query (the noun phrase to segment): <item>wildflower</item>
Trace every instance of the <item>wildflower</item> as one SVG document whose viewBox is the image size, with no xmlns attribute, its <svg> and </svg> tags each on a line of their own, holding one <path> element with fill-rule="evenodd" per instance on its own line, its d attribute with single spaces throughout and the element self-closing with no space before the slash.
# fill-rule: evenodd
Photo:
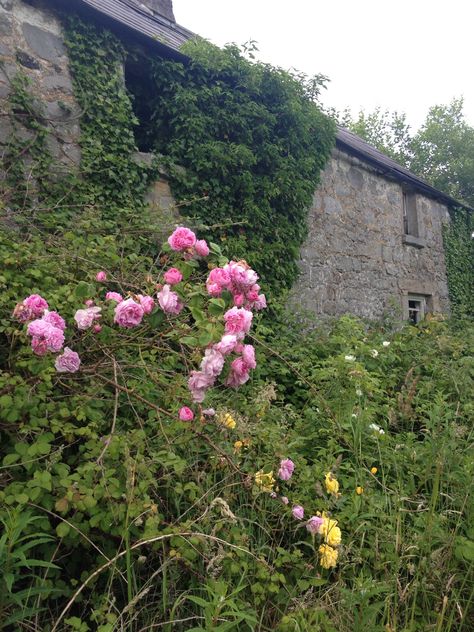
<svg viewBox="0 0 474 632">
<path fill-rule="evenodd" d="M 240 440 L 238 440 L 234 442 L 234 452 L 237 453 L 241 450 L 243 446 L 243 442 Z"/>
<path fill-rule="evenodd" d="M 204 240 L 197 240 L 195 244 L 195 251 L 197 255 L 205 257 L 209 255 L 209 248 L 207 242 Z"/>
<path fill-rule="evenodd" d="M 115 308 L 114 322 L 120 326 L 126 328 L 132 328 L 138 326 L 142 321 L 145 311 L 142 305 L 136 302 L 131 298 L 130 298 L 117 304 Z"/>
<path fill-rule="evenodd" d="M 389 341 L 383 341 L 382 344 L 383 347 L 387 347 L 392 343 Z"/>
<path fill-rule="evenodd" d="M 320 532 L 324 539 L 324 542 L 332 547 L 341 545 L 341 530 L 337 525 L 337 521 L 330 518 L 323 512 L 321 523 Z"/>
<path fill-rule="evenodd" d="M 273 476 L 273 472 L 264 473 L 263 469 L 258 471 L 255 475 L 255 483 L 265 492 L 273 492 L 273 487 L 276 481 Z"/>
<path fill-rule="evenodd" d="M 99 271 L 96 275 L 96 281 L 100 282 L 104 282 L 107 280 L 107 276 L 105 271 Z"/>
<path fill-rule="evenodd" d="M 337 563 L 338 555 L 338 551 L 330 546 L 326 544 L 322 544 L 318 550 L 320 554 L 320 564 L 323 568 L 328 569 L 335 567 Z"/>
<path fill-rule="evenodd" d="M 112 300 L 118 303 L 122 302 L 123 300 L 123 298 L 119 293 L 111 291 L 106 293 L 105 298 L 107 300 Z"/>
<path fill-rule="evenodd" d="M 194 417 L 194 413 L 193 412 L 189 407 L 184 406 L 180 408 L 179 413 L 179 419 L 183 421 L 192 421 Z"/>
<path fill-rule="evenodd" d="M 304 508 L 300 505 L 294 505 L 292 509 L 292 514 L 294 518 L 298 520 L 302 520 L 304 517 Z"/>
<path fill-rule="evenodd" d="M 202 410 L 202 414 L 206 416 L 212 417 L 215 416 L 216 412 L 215 409 L 211 408 L 207 409 Z"/>
<path fill-rule="evenodd" d="M 369 430 L 370 430 L 381 435 L 385 434 L 385 432 L 381 427 L 374 423 L 372 423 L 368 426 Z"/>
<path fill-rule="evenodd" d="M 285 496 L 281 496 L 280 498 L 281 502 L 285 505 L 288 505 L 289 503 L 289 499 Z"/>
<path fill-rule="evenodd" d="M 306 525 L 306 529 L 313 535 L 319 533 L 321 527 L 323 523 L 323 519 L 319 516 L 313 516 L 307 521 Z"/>
<path fill-rule="evenodd" d="M 227 289 L 231 284 L 231 280 L 230 275 L 228 271 L 222 268 L 215 268 L 211 270 L 211 271 L 206 282 L 206 286 L 208 293 L 212 296 L 218 296 L 222 293 L 223 289 Z"/>
<path fill-rule="evenodd" d="M 68 372 L 73 373 L 78 371 L 80 366 L 81 362 L 79 355 L 68 347 L 65 347 L 63 354 L 59 355 L 56 359 L 55 363 L 55 367 L 58 372 Z"/>
<path fill-rule="evenodd" d="M 167 240 L 172 250 L 177 251 L 181 251 L 186 250 L 191 247 L 195 245 L 196 241 L 196 236 L 193 231 L 185 227 L 178 227 Z"/>
<path fill-rule="evenodd" d="M 218 419 L 219 423 L 223 426 L 229 429 L 234 429 L 236 426 L 236 422 L 235 420 L 230 413 L 226 413 Z"/>
<path fill-rule="evenodd" d="M 362 397 L 363 393 L 361 389 L 359 388 L 355 390 L 357 397 Z"/>
<path fill-rule="evenodd" d="M 340 496 L 339 495 L 338 493 L 339 489 L 339 483 L 336 478 L 334 478 L 331 472 L 328 472 L 325 477 L 325 481 L 326 489 L 327 493 L 334 495 L 336 497 Z"/>
<path fill-rule="evenodd" d="M 355 491 L 356 491 L 357 496 L 358 495 L 362 495 L 364 491 L 364 488 L 361 486 L 357 486 Z"/>
<path fill-rule="evenodd" d="M 94 324 L 92 328 L 94 333 L 100 333 L 101 329 L 102 331 L 102 327 L 101 325 L 97 323 L 98 324 Z"/>
<path fill-rule="evenodd" d="M 176 268 L 170 268 L 164 273 L 164 277 L 165 283 L 166 283 L 170 285 L 174 285 L 181 282 L 183 278 L 182 273 Z"/>
<path fill-rule="evenodd" d="M 379 354 L 379 353 L 377 349 L 373 349 L 370 351 L 370 355 L 374 358 L 376 358 Z"/>
<path fill-rule="evenodd" d="M 371 474 L 375 475 L 377 473 L 378 469 L 378 468 L 374 466 L 370 470 Z"/>
<path fill-rule="evenodd" d="M 345 361 L 349 362 L 353 362 L 356 359 L 354 355 L 350 354 L 349 355 L 345 355 Z"/>
<path fill-rule="evenodd" d="M 280 463 L 280 467 L 278 473 L 278 477 L 284 481 L 288 481 L 292 476 L 295 467 L 293 461 L 290 459 L 283 459 Z"/>
</svg>

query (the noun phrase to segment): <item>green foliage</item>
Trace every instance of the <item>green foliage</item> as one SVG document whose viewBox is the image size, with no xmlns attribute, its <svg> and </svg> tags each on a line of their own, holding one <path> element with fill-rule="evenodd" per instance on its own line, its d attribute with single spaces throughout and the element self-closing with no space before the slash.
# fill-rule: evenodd
<svg viewBox="0 0 474 632">
<path fill-rule="evenodd" d="M 221 50 L 204 41 L 192 41 L 183 50 L 190 58 L 189 64 L 156 59 L 152 63 L 154 86 L 152 119 L 146 132 L 149 144 L 186 170 L 172 171 L 172 189 L 178 201 L 195 200 L 181 207 L 183 214 L 200 219 L 212 228 L 210 235 L 215 240 L 223 242 L 224 251 L 235 258 L 246 257 L 274 289 L 288 288 L 296 277 L 299 248 L 306 234 L 307 209 L 334 141 L 334 125 L 308 97 L 308 91 L 314 94 L 315 86 L 302 83 L 290 74 L 268 65 L 248 61 L 236 46 L 228 46 Z"/>
<path fill-rule="evenodd" d="M 459 211 L 452 215 L 450 223 L 444 226 L 443 237 L 446 262 L 446 268 L 450 298 L 453 310 L 459 314 L 474 315 L 473 299 L 474 295 L 474 240 L 472 236 L 474 232 L 474 223 L 472 219 L 472 213 L 465 211 Z"/>
</svg>

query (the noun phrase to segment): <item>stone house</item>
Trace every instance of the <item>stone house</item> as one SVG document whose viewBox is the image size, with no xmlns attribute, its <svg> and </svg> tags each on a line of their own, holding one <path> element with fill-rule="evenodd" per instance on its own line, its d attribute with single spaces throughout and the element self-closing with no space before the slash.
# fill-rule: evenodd
<svg viewBox="0 0 474 632">
<path fill-rule="evenodd" d="M 301 251 L 301 274 L 295 288 L 301 306 L 320 315 L 354 314 L 374 319 L 393 308 L 406 319 L 417 321 L 427 312 L 448 312 L 449 304 L 441 225 L 449 220 L 449 210 L 460 205 L 453 199 L 432 187 L 347 130 L 339 129 L 332 157 L 326 167 L 309 212 L 309 235 Z M 112 30 L 121 37 L 173 58 L 183 58 L 178 48 L 194 34 L 175 22 L 171 0 L 0 0 L 0 113 L 9 93 L 9 82 L 19 66 L 33 80 L 33 89 L 44 104 L 46 118 L 54 133 L 49 141 L 52 154 L 62 163 L 74 167 L 80 163 L 80 111 L 74 98 L 58 10 L 73 9 L 87 19 Z M 151 195 L 152 202 L 169 207 L 173 200 L 167 183 L 165 179 L 156 184 Z M 0 121 L 0 146 L 9 135 L 8 120 L 4 116 Z"/>
</svg>

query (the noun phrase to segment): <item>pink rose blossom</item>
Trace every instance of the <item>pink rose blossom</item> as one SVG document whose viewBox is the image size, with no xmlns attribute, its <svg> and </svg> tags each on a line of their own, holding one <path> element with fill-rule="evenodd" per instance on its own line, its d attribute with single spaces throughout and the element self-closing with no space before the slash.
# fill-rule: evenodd
<svg viewBox="0 0 474 632">
<path fill-rule="evenodd" d="M 149 314 L 153 311 L 155 304 L 154 300 L 152 297 L 145 295 L 138 295 L 139 301 L 143 309 L 145 314 Z"/>
<path fill-rule="evenodd" d="M 99 271 L 96 275 L 96 281 L 100 282 L 104 282 L 107 280 L 107 276 L 105 271 Z"/>
<path fill-rule="evenodd" d="M 228 271 L 222 268 L 214 268 L 210 273 L 206 282 L 206 286 L 208 293 L 212 296 L 218 296 L 222 293 L 223 289 L 227 289 L 231 284 L 231 280 L 230 275 Z"/>
<path fill-rule="evenodd" d="M 264 294 L 259 294 L 256 301 L 254 303 L 253 307 L 258 311 L 265 309 L 267 306 L 266 298 Z"/>
<path fill-rule="evenodd" d="M 288 505 L 289 504 L 289 500 L 286 496 L 282 496 L 280 499 L 281 501 L 284 505 Z"/>
<path fill-rule="evenodd" d="M 92 307 L 88 307 L 85 309 L 81 309 L 77 310 L 74 316 L 74 320 L 76 321 L 78 329 L 85 330 L 91 327 L 94 321 L 100 317 L 101 308 L 96 306 Z"/>
<path fill-rule="evenodd" d="M 280 463 L 280 467 L 278 473 L 279 478 L 284 481 L 288 481 L 292 476 L 295 467 L 293 461 L 290 459 L 283 459 Z"/>
<path fill-rule="evenodd" d="M 182 251 L 187 249 L 193 246 L 196 242 L 196 235 L 189 229 L 185 227 L 178 227 L 167 240 L 172 250 L 177 251 Z"/>
<path fill-rule="evenodd" d="M 248 381 L 249 377 L 249 371 L 248 367 L 244 361 L 240 356 L 234 360 L 231 364 L 231 369 L 228 376 L 226 383 L 227 386 L 235 387 L 236 388 L 244 384 Z"/>
<path fill-rule="evenodd" d="M 32 317 L 37 318 L 42 316 L 43 312 L 49 307 L 47 301 L 37 294 L 33 294 L 28 297 L 23 301 L 23 305 L 31 311 Z"/>
<path fill-rule="evenodd" d="M 31 341 L 31 345 L 33 352 L 35 355 L 42 356 L 46 354 L 48 350 L 47 348 L 47 344 L 46 339 L 34 336 L 33 337 Z"/>
<path fill-rule="evenodd" d="M 194 402 L 203 402 L 207 389 L 213 385 L 215 380 L 213 376 L 208 375 L 201 371 L 192 371 L 188 381 L 188 387 L 192 394 Z"/>
<path fill-rule="evenodd" d="M 44 355 L 47 351 L 56 352 L 60 351 L 64 343 L 64 334 L 62 330 L 49 323 L 42 319 L 38 319 L 31 322 L 28 326 L 27 333 L 32 336 L 31 346 L 35 354 L 40 355 Z"/>
<path fill-rule="evenodd" d="M 236 334 L 236 335 L 248 333 L 251 326 L 253 314 L 244 308 L 233 307 L 224 314 L 225 326 L 225 333 Z"/>
<path fill-rule="evenodd" d="M 195 244 L 195 251 L 197 255 L 204 257 L 208 256 L 210 251 L 207 242 L 204 240 L 197 240 Z"/>
<path fill-rule="evenodd" d="M 123 297 L 119 293 L 112 291 L 106 293 L 105 298 L 107 300 L 112 300 L 118 303 L 120 303 L 123 301 Z"/>
<path fill-rule="evenodd" d="M 212 417 L 215 416 L 216 412 L 215 409 L 211 408 L 207 409 L 202 410 L 202 414 L 206 416 Z"/>
<path fill-rule="evenodd" d="M 85 305 L 88 307 L 90 307 L 94 306 L 94 300 L 90 299 L 88 299 L 85 301 Z"/>
<path fill-rule="evenodd" d="M 162 289 L 157 295 L 159 304 L 161 308 L 165 313 L 174 314 L 179 314 L 183 307 L 182 303 L 179 299 L 178 294 L 170 290 L 170 286 L 166 284 Z"/>
<path fill-rule="evenodd" d="M 225 359 L 223 354 L 219 352 L 216 348 L 209 348 L 211 349 L 206 349 L 204 357 L 201 363 L 201 370 L 206 374 L 211 376 L 216 377 L 221 373 L 223 368 Z"/>
<path fill-rule="evenodd" d="M 257 301 L 258 299 L 258 292 L 254 290 L 252 290 L 248 292 L 246 297 L 249 302 L 253 303 Z"/>
<path fill-rule="evenodd" d="M 317 516 L 313 516 L 307 521 L 306 526 L 307 530 L 313 535 L 318 533 L 320 529 L 320 528 L 324 521 L 321 517 Z"/>
<path fill-rule="evenodd" d="M 68 347 L 65 347 L 63 354 L 59 355 L 56 359 L 55 363 L 55 367 L 58 372 L 68 372 L 73 373 L 78 371 L 80 366 L 81 362 L 79 355 Z"/>
<path fill-rule="evenodd" d="M 141 324 L 145 311 L 141 304 L 138 303 L 131 298 L 129 298 L 117 304 L 114 311 L 114 322 L 120 326 L 126 328 L 132 328 Z"/>
<path fill-rule="evenodd" d="M 244 304 L 245 298 L 244 294 L 240 294 L 235 294 L 233 297 L 233 301 L 235 306 L 240 307 Z"/>
<path fill-rule="evenodd" d="M 100 333 L 101 329 L 102 331 L 102 327 L 101 325 L 97 323 L 98 324 L 94 324 L 92 329 L 94 333 Z"/>
<path fill-rule="evenodd" d="M 193 412 L 189 407 L 184 406 L 180 408 L 179 413 L 179 419 L 182 421 L 192 421 L 194 417 L 194 413 Z"/>
<path fill-rule="evenodd" d="M 45 310 L 42 320 L 43 320 L 56 327 L 62 330 L 63 332 L 66 327 L 66 324 L 64 320 L 57 312 Z"/>
<path fill-rule="evenodd" d="M 292 514 L 294 518 L 298 520 L 302 520 L 304 517 L 304 508 L 300 505 L 294 505 L 292 509 Z"/>
<path fill-rule="evenodd" d="M 237 343 L 237 337 L 233 334 L 224 334 L 220 342 L 215 345 L 214 344 L 214 348 L 224 355 L 231 353 L 234 349 Z"/>
<path fill-rule="evenodd" d="M 183 277 L 181 272 L 176 268 L 169 268 L 164 274 L 164 279 L 166 283 L 170 285 L 174 285 L 179 283 L 182 281 Z"/>
<path fill-rule="evenodd" d="M 243 345 L 242 358 L 249 369 L 256 369 L 255 350 L 252 345 L 245 344 L 247 345 Z"/>
</svg>

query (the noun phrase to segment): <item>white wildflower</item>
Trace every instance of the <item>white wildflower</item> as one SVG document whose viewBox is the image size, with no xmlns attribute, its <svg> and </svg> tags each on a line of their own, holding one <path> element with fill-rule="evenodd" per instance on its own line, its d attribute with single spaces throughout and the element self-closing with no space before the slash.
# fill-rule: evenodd
<svg viewBox="0 0 474 632">
<path fill-rule="evenodd" d="M 374 358 L 376 358 L 379 354 L 378 350 L 374 349 L 373 348 L 370 352 L 370 355 Z"/>
<path fill-rule="evenodd" d="M 382 344 L 383 347 L 387 347 L 392 343 L 389 341 L 383 341 Z"/>
<path fill-rule="evenodd" d="M 354 355 L 348 354 L 350 355 L 345 355 L 345 361 L 350 362 L 352 362 L 356 359 Z"/>
</svg>

